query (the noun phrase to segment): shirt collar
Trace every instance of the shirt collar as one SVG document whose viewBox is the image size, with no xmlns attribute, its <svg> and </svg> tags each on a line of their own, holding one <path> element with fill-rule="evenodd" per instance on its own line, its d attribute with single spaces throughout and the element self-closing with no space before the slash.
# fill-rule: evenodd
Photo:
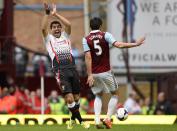
<svg viewBox="0 0 177 131">
<path fill-rule="evenodd" d="M 89 33 L 95 33 L 100 32 L 100 30 L 93 30 Z"/>
</svg>

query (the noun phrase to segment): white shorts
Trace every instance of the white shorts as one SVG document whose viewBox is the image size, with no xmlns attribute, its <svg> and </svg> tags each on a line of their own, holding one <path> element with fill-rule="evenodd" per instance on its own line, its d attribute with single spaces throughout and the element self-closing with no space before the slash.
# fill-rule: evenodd
<svg viewBox="0 0 177 131">
<path fill-rule="evenodd" d="M 93 74 L 94 80 L 94 84 L 92 88 L 91 89 L 94 94 L 96 94 L 102 92 L 109 93 L 117 90 L 118 89 L 118 85 L 114 76 L 111 72 L 112 71 L 110 71 L 106 72 L 97 74 Z"/>
</svg>

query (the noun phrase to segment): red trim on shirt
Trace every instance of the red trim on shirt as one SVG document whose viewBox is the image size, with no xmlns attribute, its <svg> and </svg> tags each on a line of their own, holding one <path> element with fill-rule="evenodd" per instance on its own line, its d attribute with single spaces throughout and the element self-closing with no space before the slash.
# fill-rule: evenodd
<svg viewBox="0 0 177 131">
<path fill-rule="evenodd" d="M 60 63 L 59 58 L 58 58 L 56 53 L 52 45 L 51 41 L 50 40 L 50 45 L 54 54 L 55 54 L 55 57 L 58 63 L 59 65 Z M 58 69 L 58 78 L 60 81 L 60 73 Z"/>
</svg>

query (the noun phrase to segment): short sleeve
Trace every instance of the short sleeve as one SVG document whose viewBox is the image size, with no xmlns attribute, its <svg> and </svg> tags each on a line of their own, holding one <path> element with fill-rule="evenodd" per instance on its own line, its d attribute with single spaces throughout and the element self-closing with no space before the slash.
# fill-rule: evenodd
<svg viewBox="0 0 177 131">
<path fill-rule="evenodd" d="M 105 35 L 105 40 L 108 42 L 110 47 L 113 46 L 113 45 L 116 41 L 112 34 L 108 32 L 106 32 Z"/>
<path fill-rule="evenodd" d="M 82 41 L 84 52 L 86 52 L 90 50 L 90 49 L 88 45 L 87 41 L 84 37 Z"/>
</svg>

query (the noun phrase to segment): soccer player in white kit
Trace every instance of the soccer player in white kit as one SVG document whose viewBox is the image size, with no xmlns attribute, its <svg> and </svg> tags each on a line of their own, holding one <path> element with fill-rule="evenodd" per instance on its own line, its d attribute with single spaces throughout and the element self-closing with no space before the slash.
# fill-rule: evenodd
<svg viewBox="0 0 177 131">
<path fill-rule="evenodd" d="M 72 115 L 67 127 L 68 129 L 72 129 L 74 124 L 75 124 L 75 119 L 77 119 L 81 125 L 83 127 L 87 129 L 90 127 L 90 124 L 84 121 L 83 120 L 80 114 L 79 110 L 80 104 L 79 105 L 80 91 L 80 83 L 78 74 L 76 70 L 75 65 L 74 57 L 72 56 L 71 43 L 69 39 L 69 35 L 71 34 L 71 25 L 69 21 L 64 17 L 57 13 L 56 9 L 56 5 L 53 5 L 53 7 L 51 11 L 49 5 L 45 3 L 44 5 L 45 11 L 45 15 L 42 22 L 42 32 L 44 39 L 46 48 L 48 52 L 52 62 L 52 67 L 54 72 L 56 76 L 56 79 L 58 83 L 60 89 L 64 97 L 66 103 Z M 48 25 L 48 20 L 50 15 L 54 16 L 57 20 L 51 22 L 50 26 L 51 32 L 50 34 L 47 29 Z M 62 26 L 64 26 L 64 31 L 62 27 Z"/>
</svg>

